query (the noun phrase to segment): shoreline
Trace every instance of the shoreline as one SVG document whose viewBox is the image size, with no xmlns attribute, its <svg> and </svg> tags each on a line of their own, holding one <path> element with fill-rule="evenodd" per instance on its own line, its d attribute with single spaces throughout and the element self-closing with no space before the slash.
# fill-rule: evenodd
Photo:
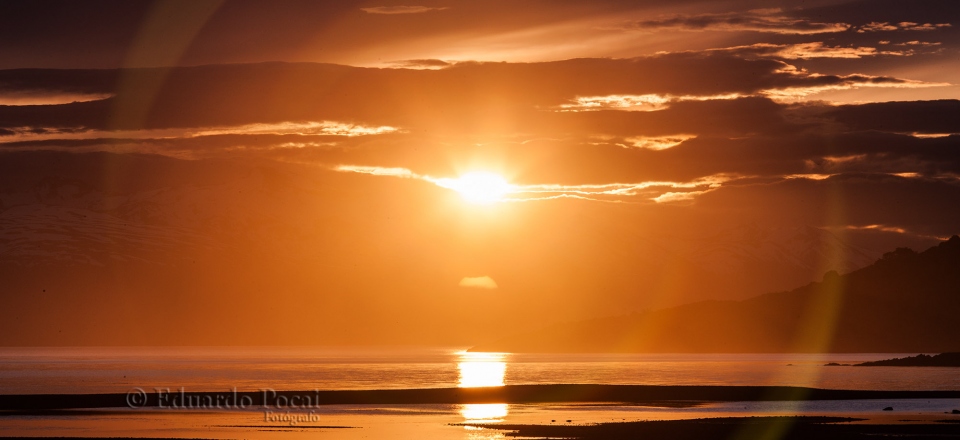
<svg viewBox="0 0 960 440">
<path fill-rule="evenodd" d="M 0 411 L 111 408 L 240 409 L 247 407 L 298 408 L 331 405 L 354 404 L 469 404 L 492 403 L 520 404 L 531 403 L 580 403 L 611 402 L 633 404 L 645 404 L 682 401 L 692 402 L 846 400 L 901 399 L 960 399 L 960 391 L 900 391 L 844 390 L 781 386 L 698 386 L 554 384 L 550 385 L 512 385 L 482 388 L 439 388 L 383 390 L 230 391 L 220 392 L 190 392 L 178 390 L 140 393 L 135 389 L 132 393 L 82 394 L 38 394 L 0 395 Z"/>
<path fill-rule="evenodd" d="M 864 419 L 844 417 L 802 416 L 776 416 L 772 417 L 739 417 L 657 421 L 621 422 L 580 425 L 544 424 L 535 425 L 513 424 L 466 423 L 461 425 L 499 431 L 517 438 L 552 438 L 613 440 L 643 438 L 668 438 L 678 440 L 724 440 L 732 438 L 799 440 L 804 439 L 831 440 L 866 439 L 880 437 L 901 437 L 921 439 L 955 438 L 960 436 L 960 425 L 946 421 L 918 424 L 860 424 Z"/>
</svg>

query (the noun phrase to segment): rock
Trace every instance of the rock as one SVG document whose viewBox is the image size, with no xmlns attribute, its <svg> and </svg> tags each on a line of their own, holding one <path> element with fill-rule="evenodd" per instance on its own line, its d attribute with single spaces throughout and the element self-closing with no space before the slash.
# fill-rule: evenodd
<svg viewBox="0 0 960 440">
<path fill-rule="evenodd" d="M 952 410 L 951 414 L 958 415 L 960 415 L 960 410 L 956 409 L 955 409 L 953 410 Z"/>
<path fill-rule="evenodd" d="M 884 410 L 882 411 L 893 411 L 893 407 L 886 407 L 882 409 Z"/>
</svg>

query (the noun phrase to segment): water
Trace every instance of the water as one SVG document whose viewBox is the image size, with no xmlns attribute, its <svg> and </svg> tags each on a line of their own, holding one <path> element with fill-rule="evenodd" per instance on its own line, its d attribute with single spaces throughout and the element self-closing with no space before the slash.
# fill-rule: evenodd
<svg viewBox="0 0 960 440">
<path fill-rule="evenodd" d="M 905 390 L 960 390 L 960 376 L 954 368 L 884 368 L 824 367 L 829 362 L 846 364 L 917 354 L 744 354 L 702 355 L 680 354 L 565 354 L 561 355 L 468 353 L 452 348 L 422 349 L 363 349 L 255 348 L 0 348 L 0 394 L 127 392 L 136 387 L 150 391 L 156 388 L 184 389 L 188 391 L 347 389 L 384 389 L 562 383 L 689 385 L 787 385 L 842 389 Z M 611 404 L 473 405 L 330 405 L 307 411 L 266 411 L 261 408 L 218 412 L 114 409 L 81 413 L 0 415 L 0 436 L 232 438 L 313 438 L 346 439 L 369 438 L 477 439 L 504 438 L 504 432 L 460 425 L 464 423 L 580 423 L 764 415 L 836 415 L 867 418 L 872 422 L 897 423 L 912 420 L 930 421 L 950 417 L 942 414 L 960 406 L 960 400 L 939 399 L 919 400 L 861 400 L 809 402 L 722 402 L 679 408 Z M 887 406 L 895 407 L 893 412 L 880 411 Z"/>
<path fill-rule="evenodd" d="M 191 391 L 259 390 L 266 387 L 279 390 L 427 388 L 516 384 L 581 383 L 676 385 L 783 385 L 841 389 L 886 390 L 960 390 L 960 376 L 955 368 L 865 367 L 823 367 L 830 362 L 846 364 L 913 355 L 917 353 L 877 354 L 504 354 L 466 353 L 454 348 L 416 349 L 364 349 L 344 350 L 289 348 L 0 348 L 0 394 L 93 393 L 126 392 L 134 387 L 184 389 Z"/>
<path fill-rule="evenodd" d="M 899 400 L 877 401 L 787 402 L 730 402 L 687 408 L 668 408 L 610 405 L 509 405 L 497 404 L 459 405 L 333 405 L 320 408 L 308 414 L 314 421 L 292 423 L 262 411 L 199 412 L 148 410 L 115 410 L 74 415 L 0 415 L 0 436 L 202 438 L 259 438 L 296 439 L 300 438 L 349 439 L 389 439 L 398 438 L 476 440 L 506 438 L 504 432 L 465 424 L 578 424 L 654 420 L 670 420 L 715 417 L 769 416 L 804 414 L 863 418 L 872 423 L 896 423 L 929 422 L 954 417 L 942 413 L 960 406 L 960 400 L 936 399 L 916 402 Z M 884 406 L 892 406 L 898 410 L 891 412 L 880 411 Z"/>
</svg>

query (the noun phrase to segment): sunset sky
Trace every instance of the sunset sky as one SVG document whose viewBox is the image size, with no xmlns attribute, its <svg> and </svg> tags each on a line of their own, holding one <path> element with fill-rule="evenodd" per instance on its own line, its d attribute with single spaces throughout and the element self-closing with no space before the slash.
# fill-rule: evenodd
<svg viewBox="0 0 960 440">
<path fill-rule="evenodd" d="M 902 245 L 921 250 L 960 231 L 960 5 L 952 1 L 592 1 L 417 1 L 406 2 L 100 1 L 7 1 L 0 4 L 0 276 L 10 281 L 1 289 L 0 344 L 474 344 L 515 331 L 568 320 L 624 314 L 705 299 L 739 299 L 819 281 L 826 270 L 851 271 Z"/>
</svg>

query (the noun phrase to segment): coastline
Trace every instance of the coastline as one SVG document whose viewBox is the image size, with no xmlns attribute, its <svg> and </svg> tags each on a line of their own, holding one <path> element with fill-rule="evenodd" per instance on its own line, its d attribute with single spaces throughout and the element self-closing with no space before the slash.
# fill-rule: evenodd
<svg viewBox="0 0 960 440">
<path fill-rule="evenodd" d="M 863 419 L 844 417 L 750 417 L 608 423 L 585 425 L 527 425 L 505 424 L 463 424 L 467 426 L 500 431 L 519 438 L 538 438 L 599 439 L 610 440 L 644 438 L 668 438 L 676 440 L 703 440 L 739 438 L 748 439 L 776 438 L 782 440 L 807 439 L 828 440 L 866 439 L 880 437 L 893 437 L 918 439 L 956 438 L 960 435 L 960 425 L 940 421 L 918 424 L 859 424 Z"/>
<path fill-rule="evenodd" d="M 652 404 L 681 401 L 689 402 L 778 401 L 899 399 L 960 399 L 960 391 L 901 391 L 845 390 L 780 386 L 697 386 L 553 384 L 549 385 L 510 385 L 494 387 L 405 389 L 393 390 L 334 390 L 193 392 L 177 390 L 162 390 L 158 392 L 145 392 L 94 394 L 38 394 L 0 395 L 0 411 L 112 408 L 151 408 L 220 409 L 243 406 L 297 407 L 354 404 L 465 404 L 504 403 L 508 404 L 613 402 L 635 404 Z"/>
</svg>

